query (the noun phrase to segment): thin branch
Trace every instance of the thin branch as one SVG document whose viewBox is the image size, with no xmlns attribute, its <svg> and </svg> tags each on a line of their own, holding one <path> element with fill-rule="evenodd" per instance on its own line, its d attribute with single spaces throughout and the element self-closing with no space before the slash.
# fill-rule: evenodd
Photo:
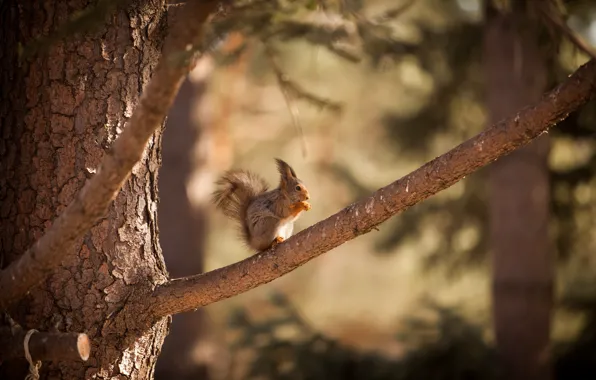
<svg viewBox="0 0 596 380">
<path fill-rule="evenodd" d="M 242 293 L 280 277 L 322 254 L 358 236 L 369 232 L 382 222 L 458 182 L 466 176 L 535 139 L 588 101 L 596 91 L 596 61 L 592 60 L 581 67 L 563 83 L 545 96 L 536 104 L 520 111 L 515 115 L 498 123 L 406 176 L 377 191 L 370 196 L 349 206 L 336 214 L 302 231 L 276 247 L 231 265 L 203 274 L 173 280 L 156 288 L 151 296 L 139 301 L 139 305 L 150 320 L 156 320 L 165 316 L 192 310 Z"/>
<path fill-rule="evenodd" d="M 270 48 L 265 44 L 265 52 L 273 69 L 277 79 L 279 87 L 289 111 L 293 124 L 300 137 L 302 152 L 303 156 L 307 157 L 307 147 L 301 122 L 300 121 L 300 113 L 298 108 L 294 101 L 293 93 L 290 93 L 290 89 L 293 84 L 285 74 L 281 70 Z"/>
<path fill-rule="evenodd" d="M 265 48 L 265 53 L 275 74 L 281 91 L 291 116 L 293 124 L 300 136 L 303 156 L 306 157 L 307 153 L 307 147 L 300 119 L 300 113 L 298 108 L 294 101 L 297 98 L 303 99 L 320 108 L 325 109 L 329 109 L 335 112 L 342 112 L 343 104 L 320 97 L 317 95 L 309 92 L 293 81 L 284 73 L 276 59 L 276 53 L 272 47 L 268 44 L 264 42 Z"/>
<path fill-rule="evenodd" d="M 212 0 L 196 0 L 188 2 L 187 11 L 184 16 L 174 27 L 166 42 L 164 53 L 127 126 L 115 142 L 110 152 L 107 152 L 96 175 L 88 181 L 70 204 L 40 239 L 19 258 L 0 273 L 0 309 L 4 309 L 10 304 L 20 299 L 33 287 L 42 281 L 66 258 L 72 254 L 90 228 L 102 217 L 124 183 L 128 178 L 133 167 L 141 158 L 149 139 L 156 129 L 160 127 L 184 77 L 188 72 L 193 57 L 189 53 L 201 40 L 202 25 L 210 14 L 216 9 L 219 2 Z"/>
<path fill-rule="evenodd" d="M 276 53 L 270 45 L 266 44 L 265 47 L 265 53 L 266 53 L 272 68 L 277 78 L 280 87 L 285 96 L 285 94 L 294 98 L 302 99 L 322 109 L 328 109 L 334 112 L 341 112 L 343 108 L 343 104 L 340 102 L 334 101 L 309 92 L 300 85 L 291 79 L 281 68 L 276 59 Z"/>
<path fill-rule="evenodd" d="M 91 342 L 87 335 L 83 333 L 35 332 L 31 337 L 29 341 L 29 351 L 33 361 L 84 361 L 88 360 L 91 349 Z M 4 327 L 0 329 L 0 361 L 18 358 L 25 358 L 24 345 L 24 339 L 27 332 L 21 328 L 14 328 Z"/>
<path fill-rule="evenodd" d="M 543 15 L 547 22 L 560 31 L 566 36 L 571 43 L 586 54 L 592 59 L 596 59 L 596 50 L 585 41 L 574 31 L 569 27 L 561 16 L 560 12 L 556 8 L 556 6 L 549 1 L 536 1 L 533 3 L 536 7 Z"/>
<path fill-rule="evenodd" d="M 408 10 L 412 7 L 416 0 L 409 0 L 395 8 L 388 9 L 380 15 L 374 18 L 372 22 L 378 23 L 382 23 L 386 21 L 391 19 L 395 19 Z"/>
</svg>

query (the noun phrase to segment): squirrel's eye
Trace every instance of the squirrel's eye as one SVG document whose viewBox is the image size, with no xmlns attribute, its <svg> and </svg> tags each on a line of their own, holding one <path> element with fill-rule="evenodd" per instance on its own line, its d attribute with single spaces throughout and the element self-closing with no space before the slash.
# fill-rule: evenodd
<svg viewBox="0 0 596 380">
<path fill-rule="evenodd" d="M 301 191 L 302 189 L 300 185 L 298 185 L 294 188 L 298 191 Z"/>
</svg>

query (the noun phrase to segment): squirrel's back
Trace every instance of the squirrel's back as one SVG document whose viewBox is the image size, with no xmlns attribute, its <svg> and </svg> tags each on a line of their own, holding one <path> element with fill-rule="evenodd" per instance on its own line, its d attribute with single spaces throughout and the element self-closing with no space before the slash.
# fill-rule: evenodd
<svg viewBox="0 0 596 380">
<path fill-rule="evenodd" d="M 242 233 L 247 238 L 249 234 L 246 223 L 247 210 L 253 199 L 259 195 L 265 193 L 268 189 L 267 183 L 259 176 L 248 171 L 240 170 L 234 170 L 226 172 L 216 183 L 217 188 L 213 195 L 213 202 L 217 208 L 223 212 L 228 217 L 237 220 L 242 228 Z"/>
</svg>

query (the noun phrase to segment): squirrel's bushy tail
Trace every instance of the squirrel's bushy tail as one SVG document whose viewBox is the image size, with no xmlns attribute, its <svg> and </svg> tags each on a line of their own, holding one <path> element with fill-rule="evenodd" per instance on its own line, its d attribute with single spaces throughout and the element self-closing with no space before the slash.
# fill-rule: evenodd
<svg viewBox="0 0 596 380">
<path fill-rule="evenodd" d="M 268 190 L 268 185 L 262 178 L 255 174 L 247 171 L 239 170 L 233 170 L 226 173 L 216 182 L 217 188 L 214 192 L 212 199 L 217 209 L 221 210 L 227 217 L 237 220 L 240 224 L 241 228 L 246 229 L 246 218 L 248 206 L 254 198 Z M 248 231 L 242 231 L 244 235 L 248 235 Z"/>
</svg>

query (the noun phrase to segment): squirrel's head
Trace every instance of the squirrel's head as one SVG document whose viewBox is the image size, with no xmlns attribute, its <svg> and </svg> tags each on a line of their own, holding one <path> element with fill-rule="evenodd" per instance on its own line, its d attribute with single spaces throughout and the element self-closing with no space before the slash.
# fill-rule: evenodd
<svg viewBox="0 0 596 380">
<path fill-rule="evenodd" d="M 287 163 L 280 159 L 276 158 L 277 167 L 281 177 L 280 180 L 280 188 L 288 197 L 292 203 L 308 200 L 310 198 L 309 193 L 305 185 L 297 177 L 294 171 Z"/>
</svg>

